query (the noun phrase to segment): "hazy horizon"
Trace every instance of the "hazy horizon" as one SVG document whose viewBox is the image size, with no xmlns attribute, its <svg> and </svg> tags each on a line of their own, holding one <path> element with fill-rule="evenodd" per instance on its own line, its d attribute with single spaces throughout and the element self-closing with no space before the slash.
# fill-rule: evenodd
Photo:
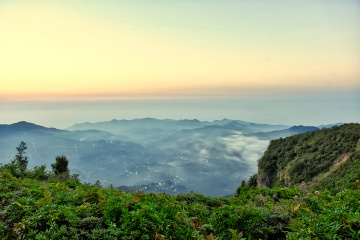
<svg viewBox="0 0 360 240">
<path fill-rule="evenodd" d="M 360 122 L 360 4 L 357 0 L 341 1 L 284 1 L 213 1 L 209 2 L 184 0 L 164 1 L 145 1 L 79 0 L 69 1 L 53 0 L 16 1 L 2 0 L 0 6 L 0 123 L 7 124 L 24 120 L 50 127 L 65 128 L 75 123 L 151 117 L 157 118 L 213 120 L 227 118 L 259 123 L 298 125 L 315 125 L 342 122 Z"/>
<path fill-rule="evenodd" d="M 293 125 L 314 125 L 331 124 L 339 122 L 360 122 L 360 94 L 356 91 L 351 92 L 342 92 L 308 94 L 281 94 L 258 95 L 238 97 L 223 97 L 213 98 L 209 97 L 177 98 L 154 98 L 130 99 L 74 100 L 62 101 L 58 100 L 46 101 L 0 101 L 0 123 L 9 124 L 21 121 L 26 121 L 45 126 L 63 129 L 76 123 L 108 121 L 115 119 L 130 119 L 150 117 L 160 119 L 197 119 L 205 121 L 219 120 L 226 118 L 258 123 Z"/>
</svg>

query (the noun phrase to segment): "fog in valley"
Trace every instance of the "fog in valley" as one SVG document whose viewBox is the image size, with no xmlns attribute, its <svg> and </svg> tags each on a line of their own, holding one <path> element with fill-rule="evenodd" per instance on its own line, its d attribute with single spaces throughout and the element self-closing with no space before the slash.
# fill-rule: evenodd
<svg viewBox="0 0 360 240">
<path fill-rule="evenodd" d="M 116 120 L 94 123 L 78 123 L 64 130 L 52 128 L 46 128 L 32 123 L 22 122 L 9 125 L 0 125 L 0 149 L 1 163 L 6 163 L 13 159 L 16 153 L 16 148 L 21 141 L 26 141 L 28 148 L 26 153 L 29 158 L 29 168 L 45 164 L 49 170 L 57 155 L 64 155 L 70 160 L 69 167 L 72 174 L 78 174 L 83 182 L 94 183 L 97 179 L 105 186 L 112 185 L 116 187 L 122 186 L 124 190 L 140 190 L 158 192 L 166 192 L 172 194 L 193 191 L 212 196 L 223 196 L 233 194 L 242 181 L 247 179 L 257 171 L 257 161 L 262 155 L 268 146 L 269 140 L 302 132 L 316 130 L 316 127 L 293 127 L 282 125 L 257 124 L 227 119 L 213 121 L 156 119 L 150 118 L 129 120 Z"/>
</svg>

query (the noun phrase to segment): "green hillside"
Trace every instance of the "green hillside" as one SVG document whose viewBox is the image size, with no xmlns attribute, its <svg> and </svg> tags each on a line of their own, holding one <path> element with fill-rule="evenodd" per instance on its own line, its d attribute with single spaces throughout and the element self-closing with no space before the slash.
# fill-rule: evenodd
<svg viewBox="0 0 360 240">
<path fill-rule="evenodd" d="M 45 165 L 27 170 L 28 159 L 25 155 L 26 145 L 22 142 L 17 149 L 18 153 L 10 164 L 0 165 L 0 239 L 159 239 L 198 239 L 202 240 L 273 239 L 360 239 L 360 184 L 359 180 L 360 124 L 348 124 L 343 126 L 307 133 L 273 141 L 259 162 L 259 172 L 258 185 L 273 188 L 256 188 L 256 175 L 237 189 L 234 197 L 226 198 L 207 197 L 193 192 L 173 196 L 161 193 L 125 192 L 119 188 L 102 188 L 99 181 L 93 185 L 80 183 L 77 175 L 70 175 L 67 158 L 63 156 L 56 157 L 56 162 L 52 165 L 53 171 L 47 171 Z"/>
<path fill-rule="evenodd" d="M 258 164 L 258 177 L 257 182 L 259 187 L 292 186 L 304 182 L 311 188 L 322 189 L 328 188 L 337 191 L 351 187 L 354 181 L 360 178 L 360 124 L 346 124 L 341 126 L 337 126 L 327 129 L 295 135 L 290 137 L 277 139 L 272 141 Z"/>
</svg>

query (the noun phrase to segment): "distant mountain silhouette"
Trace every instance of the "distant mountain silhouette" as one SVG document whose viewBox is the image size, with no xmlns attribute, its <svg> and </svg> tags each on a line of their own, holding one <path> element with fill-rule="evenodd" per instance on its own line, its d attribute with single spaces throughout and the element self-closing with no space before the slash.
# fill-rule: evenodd
<svg viewBox="0 0 360 240">
<path fill-rule="evenodd" d="M 260 124 L 246 122 L 238 120 L 225 119 L 212 121 L 200 121 L 196 119 L 173 120 L 167 119 L 142 118 L 131 120 L 113 120 L 104 122 L 75 124 L 66 130 L 45 127 L 31 123 L 23 122 L 7 125 L 0 125 L 0 162 L 5 163 L 12 159 L 16 153 L 16 148 L 21 141 L 25 141 L 28 145 L 27 153 L 29 158 L 29 167 L 45 164 L 51 169 L 50 165 L 58 155 L 66 155 L 70 161 L 69 167 L 72 173 L 79 173 L 82 181 L 93 183 L 99 179 L 104 186 L 111 184 L 115 186 L 147 186 L 152 183 L 160 183 L 171 181 L 172 185 L 164 190 L 170 193 L 180 192 L 185 190 L 201 192 L 206 195 L 221 196 L 232 194 L 242 180 L 247 179 L 256 171 L 256 160 L 261 157 L 268 144 L 268 140 L 314 130 L 313 127 Z"/>
<path fill-rule="evenodd" d="M 22 121 L 17 123 L 6 125 L 4 124 L 0 124 L 0 133 L 4 136 L 12 135 L 16 133 L 29 134 L 29 133 L 34 134 L 50 134 L 54 133 L 69 132 L 67 131 L 54 128 L 50 128 L 44 127 L 33 123 L 25 122 L 27 121 Z"/>
<path fill-rule="evenodd" d="M 263 131 L 272 131 L 285 129 L 289 127 L 290 126 L 282 125 L 277 125 L 263 124 L 259 124 L 246 122 L 235 120 L 222 125 L 221 126 L 221 127 L 227 129 L 235 131 L 239 131 L 243 133 L 253 133 Z"/>
<path fill-rule="evenodd" d="M 249 136 L 255 136 L 263 140 L 271 140 L 286 137 L 297 134 L 304 133 L 312 131 L 320 130 L 319 129 L 318 127 L 310 126 L 305 126 L 299 125 L 301 126 L 294 126 L 287 129 L 275 131 L 266 132 L 262 132 L 246 134 L 244 135 Z"/>
<path fill-rule="evenodd" d="M 166 119 L 162 120 L 151 118 L 141 118 L 143 119 L 123 120 L 118 120 L 114 119 L 110 121 L 91 123 L 87 122 L 85 123 L 76 124 L 66 129 L 71 130 L 77 130 L 96 129 L 104 131 L 108 131 L 117 134 L 123 134 L 127 132 L 129 128 L 134 129 L 136 128 L 149 129 L 159 128 L 165 130 L 178 130 L 198 127 L 202 127 L 210 124 L 210 122 L 200 121 L 196 119 L 190 120 L 184 119 L 186 120 L 176 120 Z"/>
<path fill-rule="evenodd" d="M 340 122 L 339 123 L 331 124 L 323 125 L 319 125 L 318 127 L 319 129 L 326 128 L 330 128 L 334 126 L 340 126 L 345 124 Z"/>
<path fill-rule="evenodd" d="M 48 129 L 48 128 L 38 125 L 24 121 L 19 122 L 8 125 L 2 124 L 0 124 L 0 130 L 2 131 L 6 130 L 11 131 L 22 131 L 39 130 L 44 130 Z M 52 128 L 50 129 L 54 129 L 56 128 Z"/>
<path fill-rule="evenodd" d="M 181 120 L 176 120 L 166 119 L 162 120 L 150 118 L 141 118 L 143 119 L 125 120 L 116 120 L 93 123 L 84 123 L 76 124 L 66 129 L 71 130 L 82 130 L 95 129 L 110 132 L 114 134 L 133 135 L 141 128 L 142 136 L 145 132 L 145 136 L 150 130 L 159 129 L 169 131 L 168 133 L 174 134 L 177 131 L 185 130 L 194 131 L 209 131 L 213 130 L 218 131 L 224 130 L 225 131 L 239 131 L 243 133 L 255 133 L 255 132 L 280 130 L 288 128 L 290 126 L 282 125 L 259 124 L 230 119 L 216 120 L 211 122 L 207 121 L 200 121 L 196 119 L 188 120 L 189 119 Z M 135 139 L 141 141 L 140 137 Z"/>
</svg>

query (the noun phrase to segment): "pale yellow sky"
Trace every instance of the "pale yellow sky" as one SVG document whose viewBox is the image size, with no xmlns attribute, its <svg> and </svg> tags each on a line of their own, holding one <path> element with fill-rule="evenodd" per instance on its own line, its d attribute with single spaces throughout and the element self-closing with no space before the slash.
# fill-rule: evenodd
<svg viewBox="0 0 360 240">
<path fill-rule="evenodd" d="M 360 71 L 360 5 L 355 1 L 340 2 L 336 1 L 304 1 L 300 3 L 285 1 L 253 1 L 256 3 L 224 3 L 220 1 L 207 2 L 177 1 L 172 2 L 156 1 L 152 3 L 127 1 L 50 1 L 5 1 L 0 1 L 0 97 L 61 96 L 146 96 L 189 94 L 237 94 L 245 91 L 273 89 L 288 90 L 317 90 L 351 89 L 359 87 Z"/>
</svg>

